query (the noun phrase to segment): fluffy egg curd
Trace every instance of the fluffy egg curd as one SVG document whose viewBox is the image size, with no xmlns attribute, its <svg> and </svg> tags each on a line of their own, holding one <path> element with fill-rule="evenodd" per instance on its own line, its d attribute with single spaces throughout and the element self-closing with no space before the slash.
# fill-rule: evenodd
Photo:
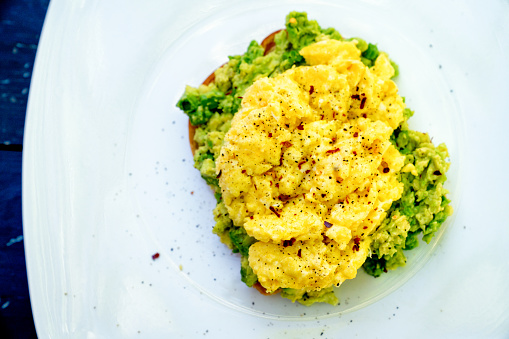
<svg viewBox="0 0 509 339">
<path fill-rule="evenodd" d="M 399 72 L 396 64 L 375 45 L 358 38 L 344 38 L 335 28 L 323 28 L 303 12 L 292 12 L 287 15 L 285 28 L 268 36 L 261 44 L 252 41 L 244 54 L 231 56 L 228 62 L 213 73 L 198 87 L 187 86 L 177 106 L 189 116 L 190 141 L 196 167 L 207 184 L 213 189 L 217 204 L 213 212 L 215 223 L 212 230 L 232 251 L 240 255 L 240 278 L 247 285 L 267 294 L 279 292 L 282 297 L 307 305 L 319 302 L 339 304 L 333 288 L 355 277 L 361 267 L 367 274 L 377 277 L 407 264 L 405 252 L 418 246 L 421 240 L 428 243 L 453 210 L 444 187 L 449 166 L 447 145 L 434 146 L 428 134 L 409 129 L 407 121 L 414 114 L 405 104 L 393 79 Z"/>
<path fill-rule="evenodd" d="M 388 139 L 403 119 L 404 103 L 394 82 L 390 78 L 395 72 L 386 56 L 382 53 L 371 70 L 360 61 L 361 54 L 354 41 L 324 40 L 305 47 L 300 52 L 309 66 L 295 67 L 274 78 L 263 78 L 256 81 L 244 94 L 241 109 L 233 118 L 216 163 L 216 169 L 225 205 L 234 224 L 244 227 L 248 234 L 258 240 L 249 249 L 249 264 L 268 293 L 284 288 L 303 289 L 307 291 L 320 290 L 353 278 L 370 253 L 370 235 L 385 217 L 392 203 L 401 197 L 403 186 L 397 176 L 404 164 L 405 159 Z"/>
</svg>

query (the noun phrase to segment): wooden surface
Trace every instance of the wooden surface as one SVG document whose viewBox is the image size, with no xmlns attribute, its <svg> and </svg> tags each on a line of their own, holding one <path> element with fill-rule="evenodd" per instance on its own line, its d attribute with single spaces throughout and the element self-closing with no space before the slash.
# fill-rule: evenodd
<svg viewBox="0 0 509 339">
<path fill-rule="evenodd" d="M 0 0 L 0 167 L 0 309 L 0 338 L 35 338 L 36 334 L 31 311 L 24 254 L 21 209 L 21 180 L 23 132 L 30 82 L 37 46 L 49 0 Z"/>
</svg>

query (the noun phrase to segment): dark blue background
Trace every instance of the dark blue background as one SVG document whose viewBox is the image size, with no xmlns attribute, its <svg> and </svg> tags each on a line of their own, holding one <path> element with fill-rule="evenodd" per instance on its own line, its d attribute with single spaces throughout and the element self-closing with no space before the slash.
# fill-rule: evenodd
<svg viewBox="0 0 509 339">
<path fill-rule="evenodd" d="M 27 101 L 35 55 L 44 19 L 50 0 L 0 0 L 0 338 L 36 338 L 29 297 L 22 234 L 21 195 L 22 142 Z"/>
</svg>

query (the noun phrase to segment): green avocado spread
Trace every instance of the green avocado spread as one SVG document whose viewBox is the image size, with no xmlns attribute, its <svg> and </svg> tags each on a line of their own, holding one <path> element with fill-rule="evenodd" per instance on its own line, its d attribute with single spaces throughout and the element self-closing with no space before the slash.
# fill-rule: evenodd
<svg viewBox="0 0 509 339">
<path fill-rule="evenodd" d="M 248 235 L 244 228 L 234 225 L 222 200 L 216 172 L 215 163 L 234 114 L 239 110 L 244 91 L 256 80 L 263 77 L 273 77 L 295 66 L 305 65 L 305 60 L 299 53 L 300 49 L 323 39 L 358 40 L 357 47 L 362 53 L 361 61 L 370 68 L 380 54 L 378 47 L 359 38 L 346 39 L 334 28 L 322 28 L 315 20 L 309 20 L 305 12 L 290 12 L 286 18 L 286 27 L 274 36 L 275 46 L 268 54 L 257 41 L 252 41 L 243 55 L 230 56 L 226 64 L 215 71 L 215 80 L 210 84 L 197 87 L 187 86 L 177 105 L 189 118 L 192 125 L 196 127 L 194 140 L 198 146 L 194 155 L 194 165 L 200 172 L 203 179 L 214 189 L 217 205 L 213 212 L 216 223 L 212 230 L 234 252 L 241 256 L 241 280 L 250 287 L 257 283 L 257 278 L 248 263 L 249 247 L 257 240 Z M 427 134 L 409 129 L 407 121 L 414 113 L 407 107 L 404 112 L 404 120 L 391 136 L 391 141 L 401 154 L 406 157 L 400 180 L 405 185 L 401 199 L 393 203 L 385 219 L 372 235 L 371 254 L 363 265 L 365 272 L 376 277 L 406 264 L 405 252 L 418 246 L 421 239 L 428 243 L 446 219 L 452 212 L 444 185 L 449 164 L 447 147 L 443 144 L 435 146 Z M 315 292 L 291 289 L 281 289 L 281 296 L 308 306 L 318 301 L 335 305 L 339 303 L 332 287 Z M 390 61 L 396 71 L 394 77 L 399 74 L 397 65 Z"/>
</svg>

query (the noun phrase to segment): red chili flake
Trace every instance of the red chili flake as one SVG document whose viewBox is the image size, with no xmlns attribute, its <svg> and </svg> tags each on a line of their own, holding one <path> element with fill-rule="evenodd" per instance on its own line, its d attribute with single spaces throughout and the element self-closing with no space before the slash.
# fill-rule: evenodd
<svg viewBox="0 0 509 339">
<path fill-rule="evenodd" d="M 273 206 L 270 206 L 269 210 L 270 208 L 270 212 L 271 210 L 279 219 L 280 217 L 280 215 Z"/>
<path fill-rule="evenodd" d="M 391 170 L 387 167 L 386 167 L 383 169 L 383 173 L 387 173 Z"/>
<path fill-rule="evenodd" d="M 232 90 L 229 90 L 229 91 L 224 94 L 226 95 L 230 95 L 232 92 Z"/>
<path fill-rule="evenodd" d="M 292 143 L 288 141 L 285 141 L 281 143 L 284 147 L 288 147 L 287 148 L 292 146 Z"/>
<path fill-rule="evenodd" d="M 291 199 L 291 196 L 282 194 L 281 193 L 278 197 L 278 199 L 284 202 L 289 201 L 287 200 Z"/>
<path fill-rule="evenodd" d="M 152 259 L 155 260 L 159 258 L 160 256 L 160 255 L 157 251 L 156 253 L 152 255 Z"/>
<path fill-rule="evenodd" d="M 361 109 L 363 109 L 365 105 L 366 99 L 366 97 L 363 97 L 361 101 L 360 108 Z"/>
<path fill-rule="evenodd" d="M 367 118 L 367 114 L 364 113 L 362 116 L 364 117 L 362 118 Z"/>
<path fill-rule="evenodd" d="M 220 178 L 222 174 L 222 170 L 220 170 L 218 175 L 216 177 L 218 180 Z"/>
<path fill-rule="evenodd" d="M 357 94 L 353 95 L 350 97 L 353 99 L 360 100 L 360 96 Z"/>
<path fill-rule="evenodd" d="M 355 132 L 353 136 L 356 137 L 358 137 L 358 132 Z"/>
<path fill-rule="evenodd" d="M 271 180 L 270 182 L 270 186 L 272 186 L 273 182 Z"/>
<path fill-rule="evenodd" d="M 306 174 L 310 173 L 311 170 L 306 170 L 305 173 Z"/>
<path fill-rule="evenodd" d="M 332 114 L 333 119 L 335 119 L 336 113 L 337 112 L 333 111 L 333 116 Z"/>
<path fill-rule="evenodd" d="M 301 258 L 301 249 L 299 249 L 297 254 L 299 258 L 300 256 Z"/>
<path fill-rule="evenodd" d="M 269 132 L 268 135 L 269 139 L 270 138 L 272 137 L 272 133 Z"/>
<path fill-rule="evenodd" d="M 310 88 L 309 93 L 310 95 L 313 94 L 314 90 L 314 86 L 311 85 Z"/>
<path fill-rule="evenodd" d="M 355 151 L 352 152 L 354 153 L 352 154 L 357 155 L 357 152 Z"/>
<path fill-rule="evenodd" d="M 367 229 L 369 227 L 365 226 L 364 225 L 363 229 Z"/>
<path fill-rule="evenodd" d="M 243 174 L 247 173 L 246 172 L 245 168 L 244 171 L 243 169 L 241 173 Z"/>
<path fill-rule="evenodd" d="M 359 248 L 360 242 L 360 238 L 358 237 L 356 237 L 352 240 L 354 240 L 354 245 L 352 249 L 355 251 L 359 251 L 360 247 Z"/>
<path fill-rule="evenodd" d="M 334 137 L 331 139 L 332 143 L 335 143 L 337 139 L 335 138 L 337 137 Z"/>
<path fill-rule="evenodd" d="M 189 192 L 192 194 L 190 195 L 194 195 L 194 191 Z"/>
<path fill-rule="evenodd" d="M 348 195 L 345 199 L 345 201 L 348 205 L 349 203 Z"/>
<path fill-rule="evenodd" d="M 321 120 L 325 119 L 324 118 L 324 115 L 321 115 Z"/>
<path fill-rule="evenodd" d="M 294 238 L 289 239 L 291 240 L 284 240 L 283 242 L 283 246 L 286 247 L 291 246 L 295 243 L 296 239 Z"/>
<path fill-rule="evenodd" d="M 236 98 L 243 99 L 243 97 L 241 97 L 239 96 L 239 97 Z"/>
<path fill-rule="evenodd" d="M 326 151 L 326 154 L 332 154 L 340 151 L 340 148 L 336 148 L 336 149 Z"/>
<path fill-rule="evenodd" d="M 303 127 L 302 123 L 298 126 L 297 127 L 298 130 L 303 130 L 304 129 L 304 125 Z"/>
<path fill-rule="evenodd" d="M 324 222 L 325 227 L 329 228 L 333 226 L 333 224 L 329 222 L 325 221 Z"/>
<path fill-rule="evenodd" d="M 275 187 L 279 188 L 279 183 L 277 183 L 276 182 Z"/>
<path fill-rule="evenodd" d="M 440 171 L 439 170 L 435 170 L 433 173 L 433 174 L 438 176 L 442 175 Z"/>
<path fill-rule="evenodd" d="M 306 163 L 306 160 L 304 160 L 298 163 L 298 168 L 301 169 L 301 166 Z"/>
<path fill-rule="evenodd" d="M 254 217 L 252 216 L 250 216 L 250 219 L 254 219 Z"/>
</svg>

